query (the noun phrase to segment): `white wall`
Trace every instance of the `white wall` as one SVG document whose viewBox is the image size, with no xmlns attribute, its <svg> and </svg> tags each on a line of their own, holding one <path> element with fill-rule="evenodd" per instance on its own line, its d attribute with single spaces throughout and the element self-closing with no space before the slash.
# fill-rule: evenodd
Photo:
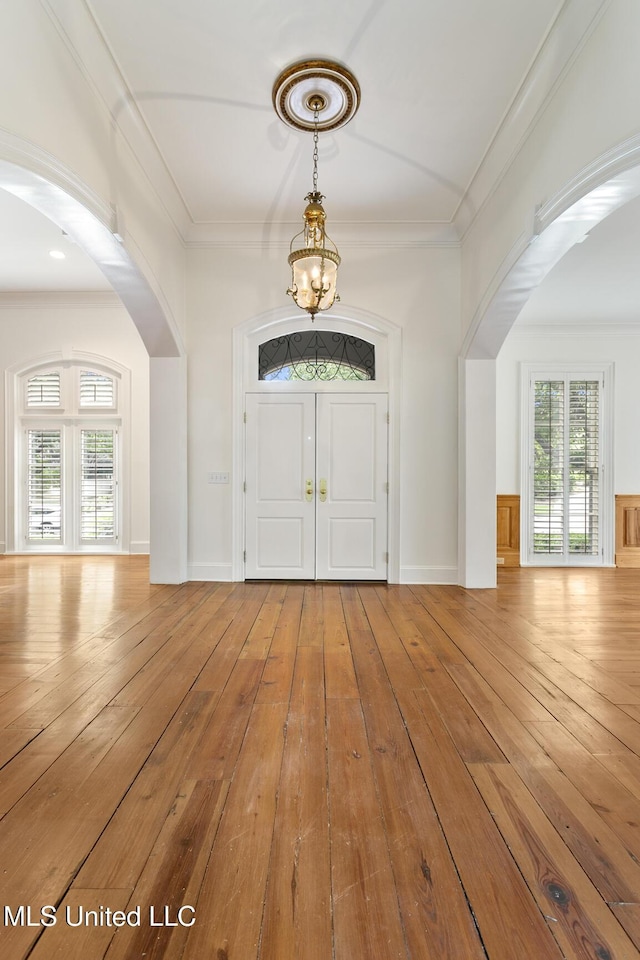
<svg viewBox="0 0 640 960">
<path fill-rule="evenodd" d="M 68 356 L 74 351 L 99 355 L 131 370 L 130 429 L 129 458 L 131 472 L 130 505 L 129 516 L 131 552 L 147 553 L 149 548 L 149 358 L 138 333 L 126 311 L 118 304 L 96 305 L 100 297 L 64 295 L 51 295 L 48 304 L 44 295 L 40 297 L 25 297 L 21 306 L 0 303 L 0 358 L 3 372 L 16 365 L 59 351 Z M 5 449 L 5 414 L 5 389 L 0 392 L 0 449 Z M 6 478 L 3 469 L 0 474 L 0 502 L 4 503 Z M 0 543 L 6 542 L 3 510 L 0 514 Z M 115 300 L 108 294 L 107 301 Z"/>
<path fill-rule="evenodd" d="M 637 54 L 637 38 L 640 33 L 640 5 L 634 0 L 613 0 L 602 6 L 602 18 L 541 106 L 530 127 L 520 138 L 506 164 L 494 171 L 497 177 L 463 238 L 462 323 L 468 328 L 478 311 L 486 306 L 488 295 L 495 291 L 512 253 L 533 236 L 535 211 L 563 188 L 587 166 L 640 131 L 637 91 L 640 87 L 640 59 Z M 536 91 L 532 87 L 528 92 L 535 98 Z M 517 111 L 510 122 L 517 124 Z M 566 8 L 580 8 L 575 2 Z"/>
<path fill-rule="evenodd" d="M 521 362 L 614 363 L 613 411 L 614 415 L 614 477 L 613 490 L 615 494 L 640 494 L 640 445 L 635 440 L 640 434 L 640 404 L 638 400 L 638 368 L 640 364 L 640 330 L 611 323 L 607 328 L 606 324 L 579 326 L 573 332 L 569 327 L 539 326 L 535 329 L 515 326 L 504 344 L 497 361 L 497 494 L 520 494 L 520 445 L 521 441 L 520 398 L 520 366 Z"/>
<path fill-rule="evenodd" d="M 0 100 L 0 159 L 37 174 L 43 181 L 20 186 L 19 193 L 58 223 L 66 208 L 45 185 L 52 183 L 86 206 L 107 230 L 97 238 L 95 226 L 79 218 L 63 225 L 82 246 L 111 267 L 118 248 L 104 249 L 113 229 L 122 234 L 130 260 L 113 273 L 131 295 L 133 319 L 148 330 L 149 351 L 161 356 L 174 355 L 184 327 L 184 245 L 181 233 L 187 222 L 187 213 L 154 145 L 127 97 L 127 90 L 85 5 L 72 0 L 53 0 L 49 5 L 33 0 L 2 4 L 2 29 L 0 33 L 0 84 L 12 94 Z M 1 165 L 2 185 L 11 190 L 11 172 Z M 148 297 L 134 275 L 139 271 L 154 295 Z"/>
<path fill-rule="evenodd" d="M 400 566 L 402 580 L 457 582 L 457 357 L 460 339 L 459 292 L 459 250 L 455 247 L 362 250 L 348 246 L 340 250 L 343 258 L 339 287 L 342 300 L 402 327 L 401 429 L 401 476 Z M 257 315 L 291 303 L 285 293 L 289 280 L 286 250 L 228 249 L 191 249 L 188 274 L 189 434 L 189 566 L 191 578 L 229 576 L 232 556 L 231 486 L 207 484 L 208 471 L 232 472 L 232 328 Z M 308 328 L 310 320 L 300 311 L 300 328 Z M 331 323 L 331 310 L 321 318 L 322 325 Z"/>
</svg>

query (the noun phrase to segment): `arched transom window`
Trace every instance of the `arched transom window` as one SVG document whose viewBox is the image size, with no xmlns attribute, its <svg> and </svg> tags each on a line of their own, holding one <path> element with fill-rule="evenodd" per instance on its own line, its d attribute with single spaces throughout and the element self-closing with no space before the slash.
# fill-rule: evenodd
<svg viewBox="0 0 640 960">
<path fill-rule="evenodd" d="M 375 380 L 375 346 L 366 340 L 333 331 L 311 330 L 296 332 L 272 339 L 259 345 L 259 379 L 263 381 L 336 381 Z"/>
</svg>

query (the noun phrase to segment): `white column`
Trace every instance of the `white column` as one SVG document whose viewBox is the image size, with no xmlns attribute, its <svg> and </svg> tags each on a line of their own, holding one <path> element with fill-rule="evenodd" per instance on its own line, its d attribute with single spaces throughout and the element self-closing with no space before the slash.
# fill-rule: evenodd
<svg viewBox="0 0 640 960">
<path fill-rule="evenodd" d="M 470 588 L 490 588 L 496 585 L 496 361 L 491 359 L 473 360 L 459 359 L 459 485 L 458 576 L 460 585 Z"/>
<path fill-rule="evenodd" d="M 187 581 L 187 538 L 188 534 L 187 489 L 187 394 L 186 357 L 174 358 L 150 358 L 150 579 L 152 583 L 181 583 Z"/>
</svg>

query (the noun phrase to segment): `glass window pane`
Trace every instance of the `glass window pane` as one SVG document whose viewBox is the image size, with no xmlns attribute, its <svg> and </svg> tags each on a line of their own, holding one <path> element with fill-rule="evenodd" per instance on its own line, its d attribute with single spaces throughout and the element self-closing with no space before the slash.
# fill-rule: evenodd
<svg viewBox="0 0 640 960">
<path fill-rule="evenodd" d="M 534 391 L 534 471 L 533 536 L 532 553 L 536 555 L 579 556 L 598 556 L 600 552 L 599 522 L 600 462 L 600 380 L 573 380 L 568 377 L 561 380 L 536 380 Z"/>
<path fill-rule="evenodd" d="M 337 332 L 316 330 L 298 332 L 271 340 L 259 345 L 259 380 L 335 381 L 375 380 L 375 346 L 364 340 Z"/>
<path fill-rule="evenodd" d="M 90 430 L 82 429 L 81 434 L 81 541 L 99 541 L 114 540 L 115 534 L 115 435 L 113 430 Z"/>
<path fill-rule="evenodd" d="M 598 381 L 570 381 L 569 445 L 569 552 L 573 554 L 598 555 L 599 551 L 598 520 L 599 508 L 599 386 Z"/>
<path fill-rule="evenodd" d="M 62 500 L 62 480 L 61 465 L 62 444 L 60 430 L 29 430 L 27 436 L 27 540 L 32 541 L 57 541 L 61 540 Z"/>
<path fill-rule="evenodd" d="M 533 554 L 558 554 L 563 552 L 564 496 L 564 381 L 554 380 L 535 382 L 534 411 L 534 493 Z"/>
</svg>

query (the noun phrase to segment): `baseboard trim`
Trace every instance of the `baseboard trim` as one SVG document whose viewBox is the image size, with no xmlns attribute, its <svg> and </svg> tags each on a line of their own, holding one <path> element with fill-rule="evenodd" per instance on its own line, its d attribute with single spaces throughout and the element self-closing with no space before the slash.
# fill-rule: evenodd
<svg viewBox="0 0 640 960">
<path fill-rule="evenodd" d="M 402 566 L 400 572 L 400 584 L 433 584 L 454 585 L 458 583 L 458 568 L 454 566 L 429 567 L 423 566 Z"/>
<path fill-rule="evenodd" d="M 130 548 L 129 553 L 135 555 L 148 555 L 150 552 L 150 541 L 130 541 Z"/>
<path fill-rule="evenodd" d="M 188 566 L 188 579 L 191 581 L 213 581 L 230 582 L 233 580 L 231 563 L 190 563 Z"/>
</svg>

